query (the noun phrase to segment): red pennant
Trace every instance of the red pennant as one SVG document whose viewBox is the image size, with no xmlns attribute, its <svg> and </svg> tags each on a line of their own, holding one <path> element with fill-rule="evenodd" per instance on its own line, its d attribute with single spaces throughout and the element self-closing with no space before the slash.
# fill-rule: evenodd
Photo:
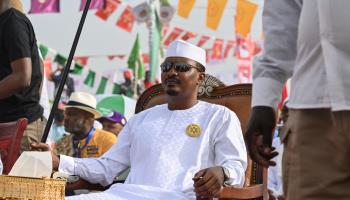
<svg viewBox="0 0 350 200">
<path fill-rule="evenodd" d="M 149 54 L 142 54 L 142 58 L 144 63 L 149 63 Z"/>
<path fill-rule="evenodd" d="M 132 12 L 132 7 L 128 5 L 123 12 L 119 18 L 116 24 L 116 25 L 120 27 L 128 32 L 131 32 L 132 30 L 135 19 L 134 16 Z"/>
<path fill-rule="evenodd" d="M 79 64 L 84 66 L 87 65 L 88 59 L 88 57 L 78 56 L 80 57 L 74 57 L 75 62 L 79 63 Z"/>
<path fill-rule="evenodd" d="M 117 8 L 118 6 L 121 2 L 118 0 L 107 0 L 106 3 L 106 8 L 102 10 L 98 10 L 95 14 L 97 16 L 106 21 L 110 16 Z"/>
<path fill-rule="evenodd" d="M 212 49 L 205 49 L 206 53 L 206 63 L 209 63 L 210 61 L 211 56 L 210 55 L 212 51 Z"/>
<path fill-rule="evenodd" d="M 197 44 L 198 47 L 200 47 L 206 43 L 210 38 L 211 37 L 207 36 L 203 35 L 203 37 L 202 35 L 198 43 Z"/>
<path fill-rule="evenodd" d="M 213 45 L 212 50 L 213 51 L 211 55 L 211 59 L 215 60 L 219 60 L 223 58 L 223 52 L 222 54 L 223 48 L 223 39 L 216 39 Z"/>
<path fill-rule="evenodd" d="M 49 78 L 51 76 L 52 70 L 52 62 L 51 58 L 47 58 L 43 60 L 43 62 L 45 70 L 45 74 L 46 78 Z"/>
<path fill-rule="evenodd" d="M 236 41 L 230 40 L 229 40 L 226 45 L 224 52 L 224 58 L 226 59 L 227 58 L 230 51 L 234 46 L 235 42 Z"/>
<path fill-rule="evenodd" d="M 189 40 L 189 39 L 197 37 L 198 34 L 193 32 L 188 32 L 190 31 L 187 32 L 183 35 L 181 39 L 185 41 Z"/>
<path fill-rule="evenodd" d="M 113 55 L 109 55 L 111 56 L 107 56 L 110 61 L 112 60 L 117 56 Z"/>
<path fill-rule="evenodd" d="M 167 46 L 173 41 L 176 40 L 183 31 L 183 29 L 176 27 L 175 27 L 173 31 L 172 31 L 164 42 L 164 45 Z"/>
<path fill-rule="evenodd" d="M 237 62 L 237 75 L 238 83 L 251 83 L 251 59 L 249 58 L 239 58 Z"/>
<path fill-rule="evenodd" d="M 169 25 L 164 24 L 162 28 L 162 36 L 165 36 L 167 33 L 169 29 Z"/>
</svg>

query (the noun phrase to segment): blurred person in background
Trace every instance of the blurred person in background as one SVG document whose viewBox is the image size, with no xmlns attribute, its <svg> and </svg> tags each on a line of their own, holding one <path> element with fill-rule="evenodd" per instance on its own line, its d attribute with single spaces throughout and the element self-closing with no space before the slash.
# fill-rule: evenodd
<svg viewBox="0 0 350 200">
<path fill-rule="evenodd" d="M 119 133 L 125 125 L 126 123 L 126 119 L 123 114 L 120 113 L 115 111 L 106 116 L 99 118 L 98 120 L 103 126 L 103 130 L 110 132 L 118 136 Z"/>
<path fill-rule="evenodd" d="M 350 199 L 350 172 L 349 168 L 350 164 L 350 133 L 350 38 L 349 13 L 350 0 L 266 0 L 264 4 L 263 18 L 264 44 L 263 52 L 253 60 L 253 78 L 252 109 L 246 135 L 247 146 L 252 159 L 266 167 L 275 164 L 271 159 L 278 154 L 271 148 L 272 138 L 272 133 L 276 123 L 276 109 L 282 89 L 288 78 L 291 78 L 291 90 L 288 103 L 289 113 L 286 135 L 283 139 L 284 148 L 283 163 L 283 182 L 284 192 L 287 200 L 319 200 Z"/>
<path fill-rule="evenodd" d="M 112 145 L 116 143 L 116 136 L 109 132 L 99 129 L 94 129 L 94 123 L 95 119 L 100 118 L 101 114 L 96 110 L 96 101 L 95 97 L 90 94 L 83 92 L 73 92 L 68 102 L 64 107 L 64 123 L 65 131 L 71 135 L 67 135 L 57 142 L 56 147 L 57 153 L 81 158 L 98 157 L 104 154 Z"/>
</svg>

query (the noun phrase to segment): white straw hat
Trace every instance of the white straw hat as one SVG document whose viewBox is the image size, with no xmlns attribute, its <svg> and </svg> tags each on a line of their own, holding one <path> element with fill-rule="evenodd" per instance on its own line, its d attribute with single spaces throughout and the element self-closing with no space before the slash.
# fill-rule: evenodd
<svg viewBox="0 0 350 200">
<path fill-rule="evenodd" d="M 101 117 L 102 115 L 101 113 L 96 110 L 96 103 L 97 105 L 96 99 L 94 96 L 88 93 L 82 92 L 73 92 L 71 95 L 69 100 L 65 107 L 66 108 L 73 107 L 89 112 L 93 114 L 95 119 Z"/>
</svg>

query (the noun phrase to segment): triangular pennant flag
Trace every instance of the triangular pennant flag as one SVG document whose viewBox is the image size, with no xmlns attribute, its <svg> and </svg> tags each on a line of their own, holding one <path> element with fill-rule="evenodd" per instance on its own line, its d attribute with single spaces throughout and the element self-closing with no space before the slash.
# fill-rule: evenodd
<svg viewBox="0 0 350 200">
<path fill-rule="evenodd" d="M 237 8 L 235 20 L 235 25 L 236 33 L 237 33 L 245 37 L 250 33 L 251 25 L 258 7 L 257 5 L 247 0 L 237 0 Z"/>
<path fill-rule="evenodd" d="M 169 25 L 165 24 L 163 24 L 162 29 L 162 37 L 166 35 L 169 29 Z"/>
<path fill-rule="evenodd" d="M 116 57 L 120 59 L 125 59 L 123 58 L 127 55 L 116 55 Z"/>
<path fill-rule="evenodd" d="M 112 94 L 121 94 L 121 85 L 117 83 L 114 83 L 113 85 Z"/>
<path fill-rule="evenodd" d="M 226 45 L 224 52 L 224 58 L 227 58 L 230 51 L 233 47 L 235 43 L 235 41 L 231 40 L 229 40 Z"/>
<path fill-rule="evenodd" d="M 186 41 L 192 38 L 198 37 L 196 36 L 199 34 L 192 32 L 189 31 L 185 33 L 181 38 L 182 40 Z"/>
<path fill-rule="evenodd" d="M 238 58 L 237 63 L 237 75 L 238 83 L 251 83 L 251 62 L 250 58 Z"/>
<path fill-rule="evenodd" d="M 132 69 L 134 73 L 136 79 L 139 79 L 144 77 L 144 72 L 145 74 L 144 67 L 141 56 L 142 56 L 141 52 L 141 48 L 139 39 L 139 35 L 137 34 L 133 47 L 130 54 L 127 62 L 128 64 L 128 68 Z"/>
<path fill-rule="evenodd" d="M 70 73 L 73 74 L 77 75 L 81 75 L 83 71 L 83 66 L 78 63 L 75 63 L 74 65 L 74 69 L 70 70 Z"/>
<path fill-rule="evenodd" d="M 135 20 L 134 15 L 133 15 L 131 6 L 128 5 L 123 12 L 119 18 L 116 24 L 116 25 L 120 27 L 128 32 L 131 32 L 133 27 L 133 25 Z"/>
<path fill-rule="evenodd" d="M 223 48 L 223 39 L 216 39 L 214 42 L 212 49 L 211 59 L 215 60 L 219 60 L 223 58 L 223 52 L 222 54 Z"/>
<path fill-rule="evenodd" d="M 45 59 L 49 51 L 48 47 L 45 46 L 41 44 L 40 43 L 39 48 L 40 52 L 43 58 L 44 59 Z"/>
<path fill-rule="evenodd" d="M 195 0 L 179 0 L 178 3 L 177 14 L 182 17 L 187 18 L 188 18 L 189 15 L 195 3 Z"/>
<path fill-rule="evenodd" d="M 96 92 L 96 94 L 104 94 L 105 92 L 105 91 L 107 84 L 108 78 L 104 77 L 102 77 L 100 83 Z"/>
<path fill-rule="evenodd" d="M 85 66 L 86 64 L 87 66 L 88 58 L 89 57 L 83 56 L 77 56 L 79 57 L 74 57 L 75 62 L 80 64 L 81 65 Z"/>
<path fill-rule="evenodd" d="M 31 0 L 31 8 L 29 12 L 30 14 L 39 13 L 55 13 L 59 12 L 60 9 L 59 4 L 59 0 Z"/>
<path fill-rule="evenodd" d="M 91 2 L 89 8 L 90 9 L 96 9 L 100 10 L 105 9 L 106 5 L 106 0 L 91 0 Z M 84 8 L 86 4 L 87 0 L 81 0 L 80 9 L 80 11 L 84 10 Z"/>
<path fill-rule="evenodd" d="M 94 85 L 96 73 L 94 71 L 90 70 L 89 70 L 88 74 L 84 81 L 84 84 L 92 88 Z"/>
<path fill-rule="evenodd" d="M 207 11 L 206 22 L 206 26 L 214 30 L 216 30 L 220 21 L 226 5 L 227 1 L 228 0 L 208 0 Z"/>
<path fill-rule="evenodd" d="M 49 58 L 45 59 L 44 58 L 43 62 L 45 70 L 44 69 L 45 73 L 46 78 L 49 78 L 51 76 L 52 70 L 52 60 Z"/>
<path fill-rule="evenodd" d="M 143 63 L 149 63 L 150 57 L 149 59 L 149 54 L 144 54 L 146 53 L 142 54 L 142 57 Z"/>
<path fill-rule="evenodd" d="M 63 66 L 65 66 L 66 62 L 67 62 L 67 58 L 62 55 L 58 54 L 57 54 L 54 59 L 54 62 L 56 62 Z"/>
<path fill-rule="evenodd" d="M 212 51 L 212 49 L 205 49 L 206 55 L 206 63 L 209 63 L 210 61 L 211 56 L 210 55 Z"/>
<path fill-rule="evenodd" d="M 202 36 L 201 37 L 198 43 L 197 44 L 198 47 L 200 47 L 204 45 L 210 38 L 209 36 L 204 35 Z"/>
<path fill-rule="evenodd" d="M 104 9 L 99 10 L 94 14 L 97 16 L 102 19 L 106 21 L 118 7 L 118 6 L 121 2 L 118 0 L 107 0 L 106 3 L 106 8 Z"/>
<path fill-rule="evenodd" d="M 175 27 L 173 31 L 172 31 L 164 42 L 164 45 L 167 46 L 173 41 L 176 40 L 183 31 L 183 29 L 176 27 Z"/>
<path fill-rule="evenodd" d="M 110 61 L 112 60 L 117 56 L 113 55 L 109 55 L 111 56 L 107 56 Z"/>
</svg>

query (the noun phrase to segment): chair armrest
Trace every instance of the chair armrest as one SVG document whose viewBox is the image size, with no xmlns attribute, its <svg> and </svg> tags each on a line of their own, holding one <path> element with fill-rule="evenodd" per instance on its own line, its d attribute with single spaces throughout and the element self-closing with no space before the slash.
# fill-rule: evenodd
<svg viewBox="0 0 350 200">
<path fill-rule="evenodd" d="M 240 188 L 228 187 L 224 187 L 224 188 L 220 195 L 220 198 L 225 198 L 244 199 L 250 199 L 255 198 L 262 197 L 264 193 L 264 189 L 263 184 L 256 184 L 256 185 Z"/>
</svg>

